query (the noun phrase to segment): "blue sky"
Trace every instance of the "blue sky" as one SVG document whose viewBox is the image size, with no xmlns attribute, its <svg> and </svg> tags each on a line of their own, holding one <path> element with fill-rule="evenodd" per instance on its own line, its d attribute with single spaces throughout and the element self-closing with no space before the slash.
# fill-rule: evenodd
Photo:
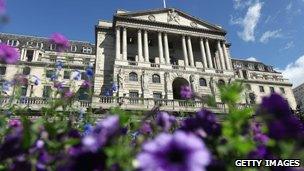
<svg viewBox="0 0 304 171">
<path fill-rule="evenodd" d="M 175 7 L 212 23 L 221 25 L 228 33 L 227 37 L 232 44 L 231 53 L 234 58 L 239 58 L 257 60 L 270 64 L 277 68 L 296 85 L 304 81 L 304 0 L 167 0 L 168 7 Z M 10 22 L 1 28 L 3 32 L 42 36 L 48 36 L 54 32 L 61 32 L 70 39 L 77 40 L 86 40 L 94 43 L 94 27 L 99 19 L 112 20 L 112 16 L 116 9 L 124 9 L 132 11 L 158 8 L 162 8 L 162 0 L 112 0 L 108 1 L 102 0 L 7 0 L 7 12 L 10 18 Z"/>
</svg>

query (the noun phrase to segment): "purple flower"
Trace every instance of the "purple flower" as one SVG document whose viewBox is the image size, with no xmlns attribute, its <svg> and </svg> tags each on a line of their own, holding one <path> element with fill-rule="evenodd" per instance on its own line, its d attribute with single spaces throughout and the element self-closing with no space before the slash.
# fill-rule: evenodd
<svg viewBox="0 0 304 171">
<path fill-rule="evenodd" d="M 66 50 L 70 45 L 68 39 L 66 37 L 59 33 L 54 33 L 50 38 L 50 42 L 55 44 L 57 48 L 57 50 L 58 52 L 62 52 Z"/>
<path fill-rule="evenodd" d="M 72 78 L 75 80 L 81 80 L 81 74 L 79 70 L 75 70 L 77 71 L 73 71 L 72 74 Z"/>
<path fill-rule="evenodd" d="M 141 153 L 137 155 L 138 168 L 143 171 L 151 171 L 155 170 L 168 171 L 204 171 L 206 166 L 210 163 L 210 154 L 208 150 L 203 143 L 199 138 L 192 134 L 188 134 L 181 131 L 177 131 L 172 135 L 164 133 L 159 134 L 155 139 L 143 145 L 143 149 Z"/>
<path fill-rule="evenodd" d="M 92 87 L 92 83 L 90 81 L 86 80 L 82 83 L 81 87 L 87 89 Z"/>
<path fill-rule="evenodd" d="M 189 118 L 183 121 L 181 128 L 181 130 L 187 131 L 188 132 L 192 132 L 199 135 L 199 136 L 204 137 L 207 135 L 205 134 L 212 136 L 219 136 L 221 133 L 221 127 L 217 120 L 215 116 L 215 114 L 208 110 L 204 109 L 200 110 L 202 111 L 197 112 L 195 117 Z"/>
<path fill-rule="evenodd" d="M 17 49 L 2 43 L 0 45 L 0 61 L 4 61 L 3 62 L 8 64 L 12 64 L 16 63 L 19 60 L 20 54 Z"/>
<path fill-rule="evenodd" d="M 86 70 L 86 74 L 88 78 L 92 78 L 94 74 L 93 69 L 91 68 L 87 68 Z"/>
<path fill-rule="evenodd" d="M 54 81 L 54 87 L 58 89 L 59 90 L 61 90 L 63 88 L 63 84 L 60 82 L 56 81 L 55 83 Z"/>
<path fill-rule="evenodd" d="M 64 93 L 64 97 L 68 99 L 72 98 L 74 95 L 75 94 L 71 91 L 68 91 Z"/>
<path fill-rule="evenodd" d="M 38 85 L 40 84 L 40 79 L 36 76 L 31 76 L 31 80 L 30 81 L 37 86 Z"/>
<path fill-rule="evenodd" d="M 253 133 L 253 137 L 256 142 L 261 142 L 259 143 L 266 144 L 268 142 L 269 138 L 267 135 L 263 134 L 260 128 L 260 124 L 254 121 L 251 125 L 251 128 Z"/>
<path fill-rule="evenodd" d="M 183 85 L 185 86 L 181 86 L 180 93 L 181 98 L 185 99 L 189 99 L 193 97 L 193 93 L 191 87 L 189 86 Z"/>
<path fill-rule="evenodd" d="M 23 75 L 19 74 L 14 76 L 13 84 L 18 85 L 27 85 L 28 83 L 28 79 Z"/>
<path fill-rule="evenodd" d="M 88 145 L 89 144 L 94 144 L 94 147 L 90 147 L 89 149 L 90 151 L 95 150 L 95 151 L 99 148 L 106 144 L 110 138 L 119 133 L 120 128 L 119 125 L 119 117 L 117 116 L 110 116 L 98 123 L 94 129 L 83 138 L 86 139 L 82 142 Z"/>
<path fill-rule="evenodd" d="M 6 93 L 10 90 L 11 86 L 11 82 L 7 81 L 5 81 L 2 86 L 2 91 L 6 92 Z"/>
<path fill-rule="evenodd" d="M 159 126 L 163 128 L 164 131 L 168 131 L 171 127 L 172 123 L 176 122 L 175 121 L 175 117 L 174 116 L 170 116 L 167 112 L 160 112 L 158 113 L 157 114 L 156 121 Z"/>
<path fill-rule="evenodd" d="M 64 65 L 62 61 L 56 61 L 55 66 L 56 69 L 61 70 L 62 69 Z"/>
<path fill-rule="evenodd" d="M 86 135 L 90 134 L 90 132 L 91 134 L 93 130 L 93 126 L 90 124 L 85 124 L 84 126 L 84 130 L 83 134 Z"/>
<path fill-rule="evenodd" d="M 10 119 L 8 124 L 9 124 L 10 127 L 17 127 L 21 126 L 21 121 L 18 119 Z"/>
<path fill-rule="evenodd" d="M 266 158 L 267 153 L 268 155 L 267 150 L 267 148 L 263 145 L 259 145 L 255 150 L 249 153 L 249 158 L 252 159 L 262 159 Z"/>
<path fill-rule="evenodd" d="M 0 15 L 1 15 L 5 14 L 6 10 L 6 1 L 4 0 L 0 0 Z"/>
<path fill-rule="evenodd" d="M 279 139 L 285 139 L 292 138 L 290 139 L 299 138 L 303 138 L 304 136 L 304 126 L 300 119 L 295 116 L 290 109 L 290 108 L 287 102 L 284 98 L 279 95 L 274 93 L 271 96 L 263 98 L 258 114 L 265 118 L 268 128 L 268 135 L 270 138 Z"/>
<path fill-rule="evenodd" d="M 110 116 L 98 123 L 96 127 L 99 127 L 109 134 L 113 134 L 119 130 L 119 117 L 117 116 Z"/>
<path fill-rule="evenodd" d="M 118 89 L 118 85 L 115 83 L 113 83 L 112 85 L 112 89 L 115 93 Z"/>
<path fill-rule="evenodd" d="M 281 96 L 278 94 L 274 93 L 270 95 L 272 96 L 266 97 L 265 97 L 262 99 L 261 108 L 263 110 L 269 114 L 273 115 L 273 117 L 278 118 L 285 117 L 283 116 L 288 116 L 292 115 L 292 113 L 290 109 L 290 107 L 287 101 Z"/>
<path fill-rule="evenodd" d="M 140 128 L 139 131 L 141 134 L 148 134 L 152 133 L 152 129 L 150 123 L 146 122 L 144 122 L 144 124 L 143 122 Z"/>
</svg>

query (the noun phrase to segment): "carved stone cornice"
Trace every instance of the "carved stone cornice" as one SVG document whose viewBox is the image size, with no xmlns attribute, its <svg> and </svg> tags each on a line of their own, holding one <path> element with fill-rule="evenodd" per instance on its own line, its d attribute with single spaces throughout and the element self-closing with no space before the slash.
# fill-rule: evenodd
<svg viewBox="0 0 304 171">
<path fill-rule="evenodd" d="M 172 72 L 172 69 L 161 68 L 145 67 L 136 66 L 126 65 L 115 65 L 114 68 L 122 69 L 139 70 L 151 71 L 158 72 Z M 217 77 L 224 78 L 229 78 L 232 76 L 227 74 L 227 75 L 220 73 L 210 73 L 201 71 L 197 71 L 181 70 L 174 70 L 174 73 L 181 74 L 193 74 L 203 76 Z"/>
<path fill-rule="evenodd" d="M 210 30 L 195 28 L 188 27 L 184 26 L 180 26 L 176 25 L 163 23 L 157 22 L 153 22 L 145 20 L 134 19 L 125 17 L 116 17 L 116 21 L 115 26 L 125 27 L 137 29 L 142 29 L 159 32 L 164 32 L 168 33 L 186 35 L 196 37 L 202 37 L 211 39 L 215 39 L 225 41 L 225 34 L 221 32 Z"/>
</svg>

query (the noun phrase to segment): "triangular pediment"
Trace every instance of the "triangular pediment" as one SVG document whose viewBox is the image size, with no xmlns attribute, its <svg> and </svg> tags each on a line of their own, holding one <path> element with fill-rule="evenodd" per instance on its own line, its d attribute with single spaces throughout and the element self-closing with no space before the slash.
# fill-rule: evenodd
<svg viewBox="0 0 304 171">
<path fill-rule="evenodd" d="M 148 11 L 133 12 L 119 11 L 116 16 L 126 17 L 141 20 L 146 20 L 152 22 L 164 23 L 169 24 L 183 26 L 201 29 L 208 30 L 219 31 L 226 32 L 219 26 L 217 26 L 192 16 L 179 10 L 170 8 L 163 8 L 165 9 L 147 10 Z"/>
</svg>

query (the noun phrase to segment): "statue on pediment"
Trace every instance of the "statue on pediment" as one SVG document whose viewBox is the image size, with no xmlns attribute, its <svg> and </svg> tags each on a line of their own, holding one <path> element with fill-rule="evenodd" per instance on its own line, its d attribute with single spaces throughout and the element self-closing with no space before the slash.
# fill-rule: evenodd
<svg viewBox="0 0 304 171">
<path fill-rule="evenodd" d="M 173 21 L 178 23 L 178 25 L 180 20 L 179 15 L 176 11 L 172 10 L 173 11 L 169 11 L 168 14 L 168 22 L 172 22 Z"/>
</svg>

